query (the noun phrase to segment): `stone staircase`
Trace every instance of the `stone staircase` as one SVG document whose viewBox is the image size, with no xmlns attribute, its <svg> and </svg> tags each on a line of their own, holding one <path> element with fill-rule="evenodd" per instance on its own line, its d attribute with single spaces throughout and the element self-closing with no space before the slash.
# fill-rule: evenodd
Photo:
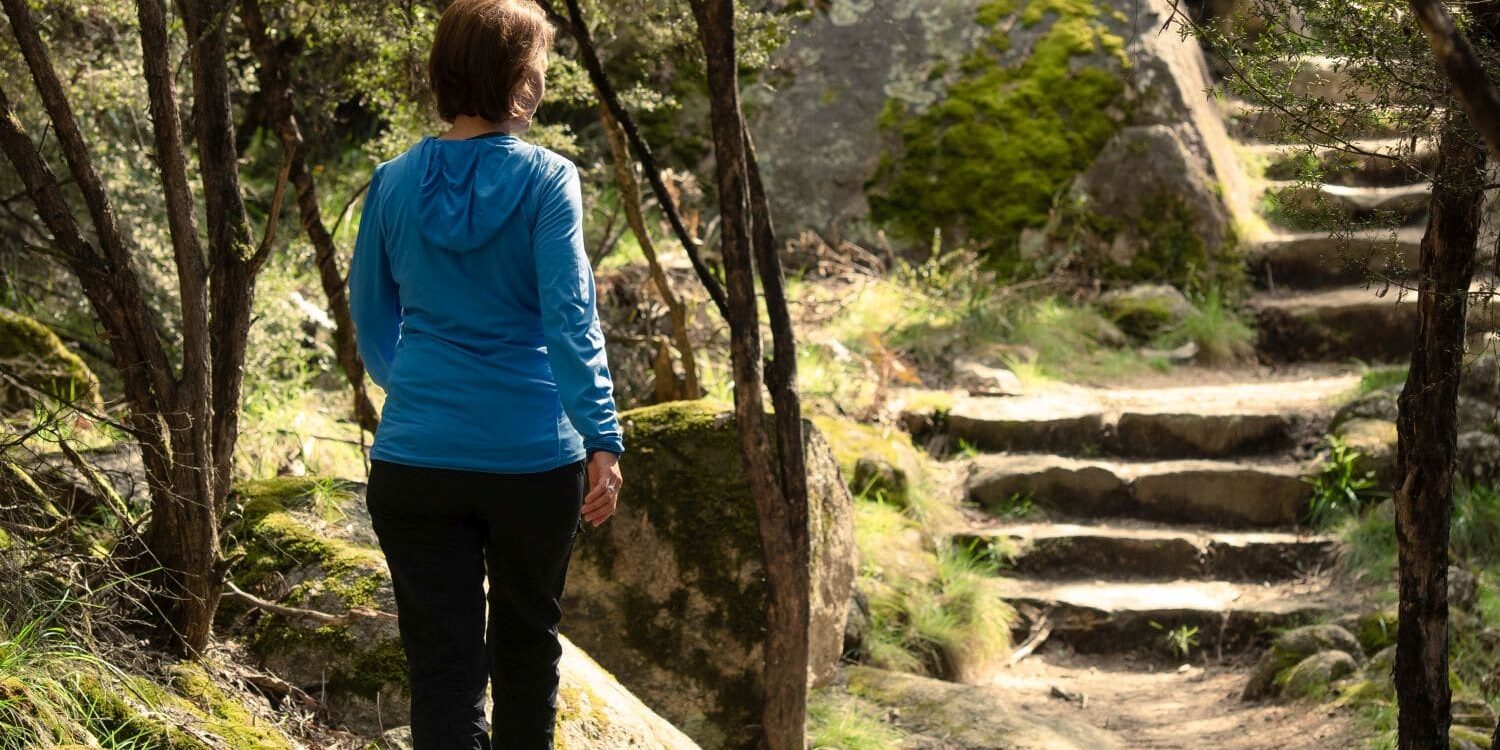
<svg viewBox="0 0 1500 750">
<path fill-rule="evenodd" d="M 1408 358 L 1416 327 L 1415 295 L 1371 279 L 1407 280 L 1417 265 L 1430 187 L 1426 175 L 1435 161 L 1433 146 L 1376 129 L 1354 142 L 1363 155 L 1268 141 L 1280 129 L 1277 117 L 1231 100 L 1222 106 L 1227 131 L 1247 160 L 1246 181 L 1262 198 L 1241 203 L 1260 207 L 1257 235 L 1245 238 L 1247 264 L 1255 289 L 1244 307 L 1258 326 L 1257 350 L 1266 367 L 1214 384 L 1135 389 L 1062 388 L 1019 398 L 962 397 L 940 426 L 966 453 L 966 519 L 950 533 L 959 544 L 988 544 L 1006 563 L 995 592 L 1018 608 L 1017 641 L 1045 629 L 1048 643 L 1081 654 L 1124 656 L 1145 662 L 1183 658 L 1171 635 L 1222 656 L 1263 644 L 1270 629 L 1298 624 L 1351 607 L 1327 576 L 1336 541 L 1302 526 L 1320 442 L 1335 402 L 1358 385 L 1350 363 L 1399 363 Z M 1310 58 L 1296 76 L 1296 89 L 1309 93 L 1340 91 L 1347 83 L 1336 59 Z M 1483 307 L 1472 313 L 1475 333 L 1500 331 L 1500 316 Z M 1326 177 L 1316 188 L 1297 181 L 1312 161 Z M 1347 222 L 1362 226 L 1353 232 L 1330 233 L 1328 225 Z M 1400 151 L 1400 161 L 1377 156 Z"/>
<path fill-rule="evenodd" d="M 1312 488 L 1303 478 L 1312 469 L 1310 448 L 1332 412 L 1331 403 L 1356 385 L 1358 376 L 1326 373 L 1222 384 L 1128 389 L 1061 387 L 1023 397 L 963 397 L 947 412 L 945 434 L 978 452 L 965 459 L 965 519 L 948 533 L 959 544 L 983 544 L 1006 562 L 994 589 L 1020 612 L 1014 635 L 1018 642 L 1044 626 L 1050 631 L 1047 642 L 1079 653 L 1126 654 L 1148 661 L 1177 657 L 1166 644 L 1170 632 L 1190 633 L 1195 648 L 1222 654 L 1259 644 L 1267 628 L 1301 623 L 1330 610 L 1330 593 L 1324 572 L 1334 547 L 1333 539 L 1297 528 Z"/>
</svg>

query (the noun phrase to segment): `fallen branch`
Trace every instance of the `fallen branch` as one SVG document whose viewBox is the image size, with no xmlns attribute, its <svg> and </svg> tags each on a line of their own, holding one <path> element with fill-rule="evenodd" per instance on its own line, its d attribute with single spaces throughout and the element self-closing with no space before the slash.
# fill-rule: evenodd
<svg viewBox="0 0 1500 750">
<path fill-rule="evenodd" d="M 269 612 L 286 616 L 306 618 L 329 624 L 344 625 L 360 619 L 378 619 L 396 621 L 396 615 L 363 607 L 352 607 L 344 615 L 335 615 L 315 610 L 283 605 L 257 597 L 244 591 L 231 581 L 226 581 L 226 586 L 230 594 L 250 605 Z"/>
</svg>

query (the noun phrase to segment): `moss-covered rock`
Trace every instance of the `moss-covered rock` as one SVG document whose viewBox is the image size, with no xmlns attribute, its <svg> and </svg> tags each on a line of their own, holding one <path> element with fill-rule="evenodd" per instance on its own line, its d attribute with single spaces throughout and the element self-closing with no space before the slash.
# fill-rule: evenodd
<svg viewBox="0 0 1500 750">
<path fill-rule="evenodd" d="M 901 507 L 908 507 L 913 488 L 922 485 L 924 470 L 923 455 L 913 446 L 909 434 L 893 428 L 864 424 L 850 419 L 820 415 L 813 418 L 813 422 L 826 437 L 842 475 L 855 496 L 880 497 Z"/>
<path fill-rule="evenodd" d="M 75 673 L 67 683 L 83 726 L 96 737 L 112 737 L 118 747 L 146 747 L 162 750 L 289 750 L 299 746 L 268 720 L 256 716 L 245 704 L 216 685 L 201 665 L 186 663 L 169 665 L 167 687 L 137 675 L 103 675 L 85 670 Z"/>
<path fill-rule="evenodd" d="M 761 678 L 767 602 L 755 504 L 748 490 L 733 415 L 720 404 L 678 401 L 623 413 L 628 450 L 620 462 L 626 481 L 615 516 L 600 528 L 584 527 L 570 569 L 562 630 L 628 687 L 700 743 L 713 748 L 746 748 L 754 743 L 761 707 Z M 840 654 L 855 565 L 851 498 L 824 437 L 809 423 L 807 433 L 811 601 L 811 675 L 820 684 L 831 676 Z"/>
<path fill-rule="evenodd" d="M 50 395 L 63 401 L 79 401 L 86 406 L 97 408 L 101 402 L 98 386 L 98 380 L 78 356 L 66 347 L 53 331 L 34 319 L 8 309 L 0 308 L 0 361 L 24 381 Z M 7 383 L 0 383 L 0 410 L 11 412 L 29 407 L 34 402 L 30 394 Z"/>
<path fill-rule="evenodd" d="M 238 484 L 231 504 L 239 519 L 231 526 L 231 574 L 239 585 L 278 602 L 338 615 L 355 606 L 397 614 L 387 568 L 379 548 L 360 541 L 373 538 L 357 485 L 325 479 L 282 477 Z M 246 610 L 230 600 L 222 610 L 227 626 L 249 618 L 247 637 L 250 648 L 266 669 L 322 699 L 333 718 L 370 737 L 410 720 L 409 677 L 396 621 L 385 618 L 359 618 L 348 624 L 329 624 Z M 598 750 L 696 750 L 696 744 L 652 711 L 567 638 L 562 638 L 556 747 Z M 198 674 L 174 670 L 174 684 L 189 696 L 200 696 L 206 709 L 217 715 L 226 713 Z M 388 732 L 369 746 L 390 750 L 405 747 L 399 732 Z M 338 525 L 323 521 L 330 514 L 343 519 Z"/>
<path fill-rule="evenodd" d="M 1072 251 L 1096 277 L 1139 282 L 1151 281 L 1166 282 L 1179 287 L 1218 288 L 1234 293 L 1245 283 L 1228 212 L 1204 161 L 1193 153 L 1177 129 L 1167 124 L 1128 127 L 1115 134 L 1071 187 L 1048 232 L 1058 252 Z"/>
<path fill-rule="evenodd" d="M 1125 74 L 1129 67 L 1123 38 L 1110 27 L 1106 8 L 1089 0 L 987 0 L 978 4 L 973 21 L 986 33 L 964 60 L 939 74 L 947 83 L 943 97 L 929 104 L 891 98 L 879 122 L 898 144 L 883 156 L 868 191 L 872 218 L 911 240 L 925 243 L 938 228 L 948 237 L 975 242 L 1003 264 L 1021 261 L 1014 253 L 1021 231 L 1046 224 L 1054 195 L 1091 161 L 1124 121 Z"/>
<path fill-rule="evenodd" d="M 1280 694 L 1290 670 L 1308 657 L 1324 652 L 1343 652 L 1356 664 L 1363 660 L 1364 651 L 1356 637 L 1344 628 L 1334 624 L 1320 624 L 1295 628 L 1279 635 L 1257 663 L 1242 695 L 1244 700 L 1262 700 Z"/>
<path fill-rule="evenodd" d="M 1141 340 L 1148 340 L 1185 320 L 1194 313 L 1194 308 L 1181 291 L 1168 284 L 1144 284 L 1109 292 L 1100 298 L 1099 303 L 1110 319 L 1126 334 Z"/>
<path fill-rule="evenodd" d="M 1291 698 L 1320 698 L 1329 694 L 1332 684 L 1337 680 L 1355 672 L 1358 667 L 1353 657 L 1343 651 L 1331 650 L 1319 652 L 1304 659 L 1288 670 L 1281 679 L 1281 691 L 1283 696 Z"/>
<path fill-rule="evenodd" d="M 392 613 L 396 612 L 387 570 L 380 550 L 318 533 L 318 504 L 351 504 L 359 501 L 351 486 L 312 478 L 280 477 L 237 485 L 230 504 L 240 518 L 231 528 L 229 555 L 233 563 L 230 574 L 239 586 L 266 599 L 337 615 L 357 606 Z M 334 624 L 270 613 L 255 612 L 247 636 L 248 646 L 265 668 L 313 694 L 322 695 L 331 715 L 361 732 L 374 733 L 383 725 L 401 724 L 410 707 L 409 684 L 403 650 L 393 621 L 361 617 L 350 622 Z M 230 601 L 222 614 L 227 620 L 243 610 Z"/>
</svg>

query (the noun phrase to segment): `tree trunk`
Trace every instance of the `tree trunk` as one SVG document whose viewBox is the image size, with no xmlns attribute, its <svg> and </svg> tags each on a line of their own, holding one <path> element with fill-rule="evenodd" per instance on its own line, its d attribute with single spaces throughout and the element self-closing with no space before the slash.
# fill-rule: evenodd
<svg viewBox="0 0 1500 750">
<path fill-rule="evenodd" d="M 287 38 L 275 43 L 269 36 L 259 0 L 243 0 L 241 17 L 253 50 L 261 66 L 260 80 L 265 102 L 264 120 L 274 129 L 287 155 L 290 179 L 296 190 L 301 227 L 313 247 L 316 267 L 334 325 L 334 348 L 336 359 L 351 389 L 353 414 L 362 429 L 373 433 L 378 426 L 379 414 L 369 396 L 365 383 L 365 367 L 358 353 L 344 275 L 339 267 L 337 247 L 322 218 L 316 183 L 306 163 L 304 142 L 296 116 L 295 103 L 292 98 L 291 68 L 301 46 L 301 39 Z"/>
<path fill-rule="evenodd" d="M 765 427 L 762 394 L 762 355 L 752 254 L 768 249 L 761 240 L 770 228 L 767 214 L 756 206 L 757 181 L 749 157 L 747 136 L 739 99 L 732 0 L 691 0 L 706 58 L 714 145 L 721 212 L 721 241 L 725 267 L 737 422 L 740 429 L 742 453 L 756 505 L 769 602 L 765 648 L 762 747 L 771 750 L 804 750 L 808 675 L 808 612 L 805 489 L 799 519 L 794 498 L 787 496 L 788 470 L 802 466 L 799 458 L 793 466 L 776 460 Z M 779 448 L 783 456 L 802 452 L 800 415 L 793 397 L 786 412 L 777 414 Z M 783 310 L 771 313 L 773 326 L 781 325 L 785 302 L 779 283 L 779 264 L 772 257 L 769 268 L 777 277 L 767 289 L 767 303 Z M 789 339 L 777 341 L 778 362 L 773 364 L 775 387 L 795 389 L 795 358 L 788 378 L 782 353 Z M 781 433 L 782 420 L 797 420 L 793 434 Z M 766 258 L 762 257 L 762 276 L 766 276 Z M 805 487 L 805 472 L 799 483 Z"/>
<path fill-rule="evenodd" d="M 688 335 L 686 306 L 675 292 L 658 260 L 657 253 L 646 223 L 641 203 L 641 194 L 627 146 L 625 133 L 606 105 L 600 104 L 600 118 L 609 142 L 620 199 L 631 231 L 635 235 L 648 263 L 653 282 L 668 308 L 673 339 L 681 361 L 684 374 L 681 389 L 674 394 L 678 398 L 696 399 L 702 396 L 691 342 Z M 657 389 L 658 401 L 673 400 L 664 397 L 659 371 Z"/>
<path fill-rule="evenodd" d="M 153 571 L 163 641 L 192 656 L 207 644 L 222 586 L 223 564 L 218 545 L 219 520 L 224 513 L 237 430 L 244 355 L 255 278 L 271 250 L 275 216 L 258 248 L 252 244 L 239 184 L 223 21 L 228 9 L 223 1 L 185 0 L 181 6 L 190 44 L 189 58 L 208 255 L 198 233 L 171 62 L 166 9 L 162 0 L 138 0 L 137 7 L 156 154 L 175 262 L 180 306 L 183 360 L 180 372 L 174 372 L 142 291 L 133 242 L 119 226 L 63 88 L 53 68 L 25 0 L 0 0 L 93 225 L 98 248 L 90 245 L 46 161 L 17 118 L 5 92 L 0 89 L 0 149 L 16 169 L 67 266 L 77 278 L 103 330 L 122 378 L 133 436 L 140 444 L 152 501 L 151 523 L 144 536 L 149 555 L 134 564 Z M 276 203 L 285 184 L 278 184 Z"/>
<path fill-rule="evenodd" d="M 1458 106 L 1449 108 L 1441 135 L 1428 225 L 1420 252 L 1417 338 L 1408 377 L 1399 400 L 1398 431 L 1398 478 L 1395 497 L 1399 559 L 1400 596 L 1395 675 L 1399 712 L 1398 742 L 1401 750 L 1447 750 L 1451 718 L 1447 639 L 1448 613 L 1447 586 L 1448 551 L 1457 427 L 1457 396 L 1463 365 L 1469 290 L 1474 270 L 1477 238 L 1482 216 L 1485 150 Z"/>
</svg>

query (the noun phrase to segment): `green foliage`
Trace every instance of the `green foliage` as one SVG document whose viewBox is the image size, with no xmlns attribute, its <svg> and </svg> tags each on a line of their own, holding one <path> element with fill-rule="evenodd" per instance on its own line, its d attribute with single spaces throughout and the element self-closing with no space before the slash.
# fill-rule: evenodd
<svg viewBox="0 0 1500 750">
<path fill-rule="evenodd" d="M 1100 20 L 1100 11 L 1090 0 L 1026 0 L 1019 8 L 1013 0 L 988 0 L 978 8 L 976 23 L 992 32 L 957 68 L 943 98 L 924 111 L 893 98 L 880 117 L 881 128 L 899 141 L 900 147 L 884 155 L 868 189 L 872 218 L 912 241 L 923 241 L 938 228 L 968 238 L 997 264 L 1014 268 L 1021 262 L 1015 246 L 1022 229 L 1043 225 L 1058 189 L 1089 163 L 1117 128 L 1123 73 L 1098 64 L 1075 69 L 1075 56 L 1113 57 L 1124 70 L 1123 41 Z M 1012 18 L 1029 30 L 1050 17 L 1052 21 L 1018 65 L 1006 65 Z"/>
<path fill-rule="evenodd" d="M 824 687 L 811 690 L 808 706 L 808 742 L 811 750 L 897 750 L 906 733 L 898 727 L 884 721 L 879 711 L 867 703 L 842 694 L 836 687 Z"/>
<path fill-rule="evenodd" d="M 1358 468 L 1361 452 L 1351 447 L 1340 436 L 1332 435 L 1326 439 L 1329 455 L 1315 475 L 1303 478 L 1315 488 L 1306 513 L 1306 521 L 1315 528 L 1329 528 L 1346 517 L 1354 515 L 1379 493 L 1373 471 L 1359 473 Z"/>
<path fill-rule="evenodd" d="M 1198 347 L 1197 361 L 1205 365 L 1220 366 L 1244 362 L 1252 358 L 1254 353 L 1255 332 L 1226 299 L 1221 287 L 1214 283 L 1203 294 L 1190 296 L 1194 309 L 1192 313 L 1172 330 L 1165 333 L 1158 341 L 1158 347 L 1171 348 L 1193 341 Z"/>
<path fill-rule="evenodd" d="M 1153 628 L 1162 631 L 1159 639 L 1161 644 L 1178 657 L 1187 658 L 1200 643 L 1198 636 L 1199 627 L 1184 624 L 1170 629 L 1155 621 L 1149 622 Z"/>
<path fill-rule="evenodd" d="M 871 622 L 866 655 L 877 666 L 951 678 L 967 669 L 978 668 L 1003 654 L 1010 647 L 1009 626 L 1015 612 L 996 595 L 986 581 L 998 571 L 996 561 L 954 544 L 939 547 L 937 575 L 931 582 L 910 578 L 896 580 L 870 597 Z"/>
</svg>

